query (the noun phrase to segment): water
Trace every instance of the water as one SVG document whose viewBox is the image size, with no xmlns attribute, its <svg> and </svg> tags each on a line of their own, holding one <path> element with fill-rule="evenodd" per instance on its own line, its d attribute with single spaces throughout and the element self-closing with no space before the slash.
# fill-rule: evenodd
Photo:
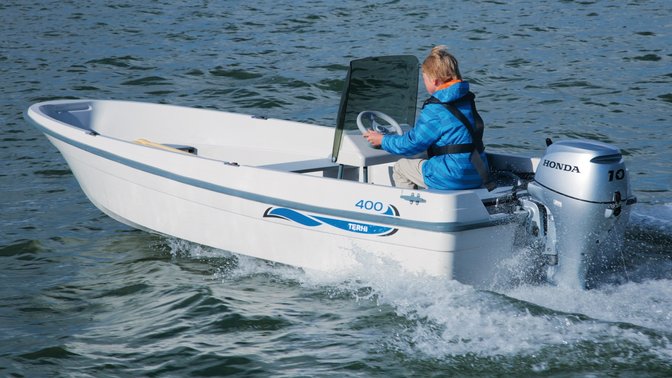
<svg viewBox="0 0 672 378">
<path fill-rule="evenodd" d="M 672 140 L 667 132 L 672 113 L 671 4 L 667 1 L 460 1 L 445 5 L 408 1 L 268 1 L 246 2 L 18 1 L 0 3 L 0 155 L 2 160 L 0 211 L 0 376 L 11 376 L 545 376 L 672 376 L 672 175 L 670 167 Z M 203 107 L 333 125 L 347 64 L 353 58 L 390 54 L 413 54 L 422 59 L 432 45 L 449 44 L 478 97 L 479 109 L 487 123 L 486 142 L 490 150 L 541 153 L 545 138 L 590 138 L 616 144 L 624 151 L 637 198 L 623 258 L 623 268 L 597 289 L 585 292 L 546 286 L 518 286 L 494 291 L 478 290 L 460 283 L 403 274 L 389 267 L 370 264 L 346 275 L 326 277 L 132 230 L 103 215 L 85 199 L 67 166 L 46 139 L 22 120 L 22 112 L 33 102 L 55 98 L 116 98 Z"/>
</svg>

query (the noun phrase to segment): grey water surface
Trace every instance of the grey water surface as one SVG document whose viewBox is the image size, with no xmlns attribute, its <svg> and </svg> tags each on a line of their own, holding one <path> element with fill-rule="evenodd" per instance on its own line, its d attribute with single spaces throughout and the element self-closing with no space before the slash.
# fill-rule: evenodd
<svg viewBox="0 0 672 378">
<path fill-rule="evenodd" d="M 6 0 L 0 3 L 0 290 L 0 376 L 18 377 L 193 376 L 569 376 L 672 376 L 672 135 L 672 3 L 666 0 L 584 1 L 284 1 L 123 1 L 30 1 Z M 471 84 L 487 127 L 485 139 L 488 150 L 540 155 L 546 138 L 587 138 L 615 144 L 624 152 L 638 201 L 631 218 L 621 268 L 594 290 L 584 291 L 525 284 L 493 290 L 479 290 L 456 282 L 410 275 L 373 263 L 349 274 L 325 277 L 135 230 L 107 218 L 86 199 L 64 161 L 47 139 L 23 120 L 22 114 L 31 103 L 58 98 L 122 99 L 209 108 L 334 126 L 348 61 L 372 55 L 414 54 L 422 59 L 434 44 L 447 44 L 460 61 L 462 73 Z"/>
</svg>

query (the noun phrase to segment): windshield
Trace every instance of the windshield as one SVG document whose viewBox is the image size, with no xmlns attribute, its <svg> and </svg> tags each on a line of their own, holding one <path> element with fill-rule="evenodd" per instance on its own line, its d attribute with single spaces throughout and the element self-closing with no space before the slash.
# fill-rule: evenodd
<svg viewBox="0 0 672 378">
<path fill-rule="evenodd" d="M 341 99 L 336 128 L 332 153 L 332 160 L 336 161 L 340 147 L 343 131 L 357 129 L 356 120 L 358 113 L 367 110 L 380 111 L 389 115 L 401 124 L 414 125 L 417 100 L 419 69 L 419 63 L 417 57 L 410 55 L 398 55 L 366 58 L 351 61 Z"/>
</svg>

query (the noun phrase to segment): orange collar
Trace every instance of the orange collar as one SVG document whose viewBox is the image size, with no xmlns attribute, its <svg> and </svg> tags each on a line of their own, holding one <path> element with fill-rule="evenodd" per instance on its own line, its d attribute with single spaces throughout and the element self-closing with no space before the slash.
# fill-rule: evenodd
<svg viewBox="0 0 672 378">
<path fill-rule="evenodd" d="M 462 81 L 463 80 L 458 79 L 454 79 L 454 80 L 449 81 L 442 84 L 436 87 L 437 92 L 439 90 L 445 89 L 452 85 Z"/>
</svg>

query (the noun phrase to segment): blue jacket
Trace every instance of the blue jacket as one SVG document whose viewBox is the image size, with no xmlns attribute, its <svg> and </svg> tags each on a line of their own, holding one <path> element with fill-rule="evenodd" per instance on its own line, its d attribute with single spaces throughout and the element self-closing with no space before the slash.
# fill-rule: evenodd
<svg viewBox="0 0 672 378">
<path fill-rule="evenodd" d="M 411 156 L 426 151 L 433 145 L 439 146 L 472 143 L 472 139 L 466 127 L 445 108 L 439 104 L 427 104 L 423 109 L 414 127 L 402 135 L 385 135 L 382 141 L 382 148 L 391 153 L 407 156 Z M 425 183 L 430 188 L 451 190 L 477 188 L 482 185 L 482 180 L 470 160 L 470 153 L 440 155 L 432 157 L 423 164 L 422 171 Z M 437 91 L 432 95 L 442 102 L 450 102 L 461 98 L 469 92 L 469 84 L 464 81 L 460 81 Z M 469 120 L 474 125 L 474 119 L 469 101 L 463 101 L 454 104 Z M 484 151 L 482 156 L 487 168 L 487 159 Z"/>
</svg>

